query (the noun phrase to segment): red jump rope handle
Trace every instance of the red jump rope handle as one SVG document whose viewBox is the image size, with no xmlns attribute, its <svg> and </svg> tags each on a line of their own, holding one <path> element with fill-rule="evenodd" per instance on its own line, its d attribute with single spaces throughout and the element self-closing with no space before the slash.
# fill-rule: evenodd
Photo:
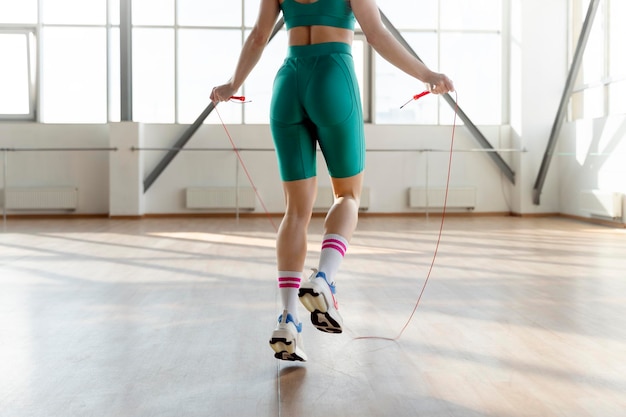
<svg viewBox="0 0 626 417">
<path fill-rule="evenodd" d="M 411 101 L 416 100 L 426 95 L 430 94 L 430 91 L 427 90 L 413 96 L 411 100 L 408 101 L 399 108 L 401 108 L 405 107 L 405 106 L 411 102 Z"/>
</svg>

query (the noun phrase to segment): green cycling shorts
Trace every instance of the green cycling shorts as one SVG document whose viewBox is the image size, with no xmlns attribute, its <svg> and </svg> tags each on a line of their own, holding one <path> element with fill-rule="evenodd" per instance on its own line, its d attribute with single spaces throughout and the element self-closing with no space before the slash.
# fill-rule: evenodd
<svg viewBox="0 0 626 417">
<path fill-rule="evenodd" d="M 299 46 L 290 46 L 287 57 L 275 77 L 270 113 L 270 125 L 276 151 L 281 178 L 284 182 L 309 178 L 316 176 L 316 150 L 318 144 L 326 162 L 329 174 L 334 178 L 344 178 L 353 176 L 363 171 L 365 158 L 365 145 L 362 109 L 358 83 L 356 78 L 350 45 L 338 42 Z"/>
</svg>

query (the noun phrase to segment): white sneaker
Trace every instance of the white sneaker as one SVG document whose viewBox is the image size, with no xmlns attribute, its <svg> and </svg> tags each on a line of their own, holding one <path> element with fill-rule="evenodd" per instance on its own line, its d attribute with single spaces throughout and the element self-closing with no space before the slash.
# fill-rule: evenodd
<svg viewBox="0 0 626 417">
<path fill-rule="evenodd" d="M 278 318 L 278 324 L 276 328 L 273 332 L 269 342 L 271 347 L 275 352 L 275 358 L 290 361 L 306 361 L 307 357 L 304 351 L 301 334 L 302 330 L 302 323 L 296 324 L 292 315 L 285 310 Z"/>
<path fill-rule="evenodd" d="M 306 282 L 302 284 L 299 290 L 299 297 L 301 302 L 311 314 L 311 322 L 320 331 L 331 333 L 342 333 L 342 328 L 343 320 L 338 311 L 338 304 L 335 295 L 335 286 L 327 281 L 325 274 L 322 272 L 318 272 Z"/>
</svg>

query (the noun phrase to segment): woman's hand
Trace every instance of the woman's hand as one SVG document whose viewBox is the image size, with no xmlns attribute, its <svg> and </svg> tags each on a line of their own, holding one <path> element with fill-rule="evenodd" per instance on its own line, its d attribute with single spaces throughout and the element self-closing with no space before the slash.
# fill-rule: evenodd
<svg viewBox="0 0 626 417">
<path fill-rule="evenodd" d="M 213 103 L 217 103 L 221 101 L 227 101 L 236 93 L 236 89 L 229 83 L 228 83 L 213 88 L 211 93 L 210 98 Z"/>
<path fill-rule="evenodd" d="M 454 86 L 451 80 L 444 74 L 432 72 L 426 81 L 425 79 L 428 90 L 429 91 L 434 94 L 445 94 L 454 91 Z"/>
</svg>

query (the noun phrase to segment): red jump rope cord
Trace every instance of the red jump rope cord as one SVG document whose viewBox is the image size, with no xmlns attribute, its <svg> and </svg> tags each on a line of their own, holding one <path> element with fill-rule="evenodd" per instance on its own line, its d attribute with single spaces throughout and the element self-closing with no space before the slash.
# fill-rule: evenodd
<svg viewBox="0 0 626 417">
<path fill-rule="evenodd" d="M 455 91 L 455 106 L 450 145 L 445 194 L 441 222 L 435 248 L 431 263 L 425 280 L 413 309 L 409 317 L 397 336 L 393 338 L 376 336 L 367 336 L 355 337 L 354 340 L 374 339 L 395 341 L 399 340 L 411 322 L 415 314 L 423 296 L 427 285 L 429 281 L 435 264 L 442 236 L 445 220 L 451 172 L 453 151 L 457 119 L 458 101 L 458 96 Z M 416 95 L 403 106 L 428 94 L 429 94 L 428 90 Z"/>
<path fill-rule="evenodd" d="M 216 104 L 214 108 L 223 127 L 240 164 L 244 171 L 254 191 L 256 196 L 260 203 L 263 208 L 264 212 L 272 225 L 275 231 L 278 232 L 278 228 L 274 221 L 255 184 L 244 162 L 238 149 L 217 108 Z M 241 96 L 233 96 L 230 100 L 236 100 L 240 101 L 245 102 L 245 97 Z"/>
</svg>

